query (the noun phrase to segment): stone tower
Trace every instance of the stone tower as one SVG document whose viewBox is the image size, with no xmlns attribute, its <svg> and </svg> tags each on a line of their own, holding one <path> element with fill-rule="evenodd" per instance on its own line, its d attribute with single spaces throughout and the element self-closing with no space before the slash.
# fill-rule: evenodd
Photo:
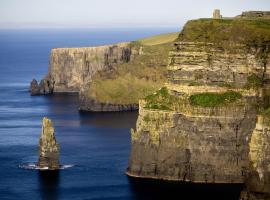
<svg viewBox="0 0 270 200">
<path fill-rule="evenodd" d="M 215 9 L 213 13 L 213 18 L 216 19 L 221 19 L 222 17 L 221 13 L 220 15 L 220 10 L 219 9 Z"/>
</svg>

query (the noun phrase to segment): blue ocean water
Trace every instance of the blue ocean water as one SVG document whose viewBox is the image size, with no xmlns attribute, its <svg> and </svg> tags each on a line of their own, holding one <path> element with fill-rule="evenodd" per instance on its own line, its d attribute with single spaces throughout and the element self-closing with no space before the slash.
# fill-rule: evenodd
<svg viewBox="0 0 270 200">
<path fill-rule="evenodd" d="M 135 126 L 137 112 L 109 113 L 78 113 L 78 96 L 74 94 L 65 94 L 49 96 L 41 96 L 31 97 L 28 92 L 29 82 L 34 78 L 40 79 L 47 73 L 50 49 L 58 47 L 93 46 L 133 40 L 144 37 L 165 32 L 178 31 L 178 29 L 144 29 L 129 29 L 125 30 L 117 29 L 109 30 L 105 29 L 95 30 L 88 29 L 80 30 L 51 29 L 29 30 L 0 30 L 0 37 L 0 199 L 31 199 L 36 200 L 41 199 L 45 200 L 108 199 L 196 199 L 204 197 L 211 199 L 237 199 L 239 188 L 223 186 L 222 187 L 197 185 L 193 186 L 156 181 L 130 179 L 125 175 L 130 149 L 130 128 Z M 27 166 L 36 162 L 38 152 L 37 147 L 41 129 L 41 121 L 43 116 L 48 116 L 54 121 L 56 132 L 56 138 L 61 148 L 61 163 L 68 168 L 55 172 L 44 172 L 33 169 L 26 169 L 21 166 Z"/>
</svg>

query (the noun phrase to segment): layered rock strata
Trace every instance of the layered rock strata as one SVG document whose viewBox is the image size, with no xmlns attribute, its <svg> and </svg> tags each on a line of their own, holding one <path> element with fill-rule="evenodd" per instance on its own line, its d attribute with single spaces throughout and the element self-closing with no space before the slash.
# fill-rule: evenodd
<svg viewBox="0 0 270 200">
<path fill-rule="evenodd" d="M 247 170 L 249 166 L 248 153 L 248 148 L 249 138 L 255 125 L 255 121 L 256 113 L 254 109 L 245 106 L 241 107 L 233 106 L 207 109 L 187 107 L 182 110 L 177 112 L 163 111 L 159 111 L 144 109 L 141 104 L 136 127 L 136 131 L 132 131 L 132 145 L 130 162 L 129 163 L 128 174 L 134 176 L 172 180 L 197 182 L 200 183 L 244 183 Z"/>
<path fill-rule="evenodd" d="M 224 30 L 232 30 L 241 23 L 245 24 L 246 21 L 224 20 L 203 20 L 193 21 L 185 27 L 179 37 L 179 41 L 175 43 L 175 50 L 170 53 L 168 68 L 168 79 L 165 85 L 169 94 L 163 89 L 141 101 L 139 108 L 139 115 L 136 126 L 136 130 L 131 130 L 131 152 L 127 174 L 134 177 L 161 179 L 202 183 L 224 183 L 231 184 L 236 183 L 245 184 L 247 188 L 246 193 L 247 199 L 260 199 L 261 196 L 267 198 L 270 191 L 269 183 L 269 170 L 270 162 L 267 155 L 270 144 L 268 137 L 267 126 L 262 126 L 260 122 L 256 123 L 258 109 L 269 106 L 270 69 L 269 48 L 267 41 L 263 44 L 248 43 L 251 36 L 244 41 L 244 35 L 230 38 L 223 34 L 220 27 L 224 26 Z M 251 34 L 255 29 L 253 23 L 250 29 Z M 230 41 L 224 43 L 224 38 Z"/>
<path fill-rule="evenodd" d="M 43 118 L 42 126 L 42 130 L 41 135 L 39 141 L 39 154 L 38 165 L 41 169 L 45 169 L 54 170 L 59 169 L 60 166 L 59 161 L 59 152 L 60 150 L 59 145 L 56 141 L 55 137 L 55 133 L 52 121 L 46 117 Z"/>
<path fill-rule="evenodd" d="M 130 61 L 132 52 L 129 43 L 120 43 L 115 45 L 100 46 L 96 47 L 74 48 L 59 48 L 51 50 L 49 73 L 50 79 L 54 81 L 54 92 L 79 92 L 80 88 L 82 88 L 84 84 L 90 82 L 93 76 L 96 72 L 106 68 L 109 69 L 114 68 L 116 64 L 128 62 Z"/>
</svg>

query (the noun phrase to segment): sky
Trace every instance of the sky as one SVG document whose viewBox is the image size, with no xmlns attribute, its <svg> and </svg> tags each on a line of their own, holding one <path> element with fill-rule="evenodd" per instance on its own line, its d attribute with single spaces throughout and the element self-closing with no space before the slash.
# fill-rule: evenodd
<svg viewBox="0 0 270 200">
<path fill-rule="evenodd" d="M 211 17 L 214 9 L 219 8 L 223 16 L 235 16 L 239 14 L 243 11 L 254 10 L 270 10 L 270 0 L 131 0 L 44 0 L 0 0 L 0 29 L 19 28 L 77 28 L 134 27 L 178 27 L 183 26 L 186 21 L 191 19 Z"/>
</svg>

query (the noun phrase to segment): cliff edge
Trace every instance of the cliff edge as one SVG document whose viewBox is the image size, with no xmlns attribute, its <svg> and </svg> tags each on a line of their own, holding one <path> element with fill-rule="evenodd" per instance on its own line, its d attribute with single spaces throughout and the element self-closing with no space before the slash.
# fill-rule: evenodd
<svg viewBox="0 0 270 200">
<path fill-rule="evenodd" d="M 49 73 L 39 84 L 36 80 L 32 80 L 30 88 L 31 95 L 40 95 L 63 92 L 79 92 L 79 109 L 83 111 L 117 111 L 138 110 L 138 100 L 152 93 L 164 84 L 166 77 L 167 56 L 172 47 L 172 43 L 177 37 L 178 33 L 170 33 L 155 36 L 136 41 L 96 47 L 74 48 L 62 48 L 52 49 L 50 58 Z"/>
<path fill-rule="evenodd" d="M 231 184 L 238 183 L 247 185 L 246 195 L 241 197 L 248 199 L 258 199 L 262 196 L 266 199 L 270 198 L 269 178 L 270 166 L 268 155 L 270 143 L 267 138 L 268 122 L 264 124 L 265 129 L 260 126 L 260 120 L 256 123 L 257 114 L 266 113 L 264 117 L 268 116 L 270 79 L 270 23 L 269 19 L 253 18 L 225 18 L 223 19 L 204 19 L 192 20 L 187 22 L 174 45 L 174 50 L 170 52 L 167 70 L 168 76 L 167 81 L 163 88 L 141 100 L 139 107 L 139 115 L 136 126 L 136 130 L 131 130 L 131 140 L 132 146 L 127 174 L 134 177 L 161 179 L 201 183 L 223 183 Z"/>
</svg>

